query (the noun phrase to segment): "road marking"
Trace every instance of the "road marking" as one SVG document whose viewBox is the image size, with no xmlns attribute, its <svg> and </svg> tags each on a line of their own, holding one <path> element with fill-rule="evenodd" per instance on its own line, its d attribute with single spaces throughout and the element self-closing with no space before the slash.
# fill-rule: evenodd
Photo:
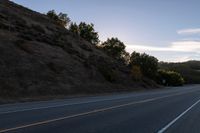
<svg viewBox="0 0 200 133">
<path fill-rule="evenodd" d="M 169 126 L 170 127 L 183 116 L 188 112 L 199 103 L 200 103 L 200 99 L 196 102 L 186 110 L 182 113 L 169 123 L 163 128 L 162 129 L 157 132 L 159 133 L 163 133 L 168 130 Z"/>
<path fill-rule="evenodd" d="M 107 101 L 117 100 L 130 98 L 133 97 L 138 97 L 142 95 L 137 95 L 135 96 L 128 96 L 117 98 L 110 98 L 98 100 L 88 101 L 90 102 L 83 102 L 73 103 L 69 104 L 71 103 L 66 104 L 56 105 L 41 107 L 35 107 L 26 109 L 16 110 L 12 111 L 0 112 L 0 115 L 9 114 L 13 113 L 22 112 L 36 110 L 46 109 L 53 108 L 68 106 L 83 104 L 93 103 Z M 175 93 L 179 91 L 176 90 L 175 91 L 171 91 Z M 193 91 L 188 91 L 191 92 L 198 91 L 200 90 L 195 90 Z M 167 93 L 169 92 L 164 92 L 164 94 Z M 188 88 L 187 90 L 189 90 Z"/>
<path fill-rule="evenodd" d="M 128 103 L 114 106 L 109 107 L 105 108 L 97 109 L 90 111 L 81 113 L 68 116 L 57 118 L 49 120 L 48 120 L 37 122 L 30 124 L 20 126 L 12 128 L 4 129 L 0 130 L 0 133 L 4 133 L 6 132 L 13 131 L 25 128 L 36 126 L 42 125 L 54 122 L 68 119 L 78 117 L 87 115 L 97 113 L 106 111 L 115 109 L 127 106 L 138 104 L 150 102 L 158 100 L 165 98 L 179 95 L 184 94 L 185 94 L 183 91 L 182 93 L 178 93 L 170 95 L 158 97 L 156 98 L 152 98 L 144 100 L 133 102 Z"/>
<path fill-rule="evenodd" d="M 17 127 L 13 128 L 6 129 L 2 130 L 0 130 L 0 133 L 3 133 L 16 130 L 30 127 L 41 125 L 50 123 L 63 120 L 77 117 L 82 116 L 83 116 L 96 113 L 101 112 L 107 111 L 110 110 L 117 108 L 118 108 L 131 105 L 136 104 L 148 102 L 156 100 L 154 99 L 149 99 L 147 100 L 146 100 L 135 102 L 124 104 L 116 106 L 114 106 L 106 108 L 98 109 L 91 111 L 77 114 L 64 117 L 54 119 L 43 121 L 30 124 Z"/>
<path fill-rule="evenodd" d="M 137 97 L 145 95 L 148 95 L 146 94 L 138 94 L 140 95 L 133 96 L 131 95 L 130 97 L 130 95 L 122 97 L 116 98 L 107 98 L 99 100 L 95 100 L 87 102 L 70 103 L 66 104 L 56 105 L 41 107 L 35 107 L 26 109 L 16 110 L 12 111 L 0 112 L 0 115 L 8 114 L 13 113 L 22 112 L 36 110 L 46 109 L 53 108 L 68 106 L 83 104 L 93 103 L 107 101 L 117 100 L 130 98 L 133 97 Z M 173 90 L 172 92 L 171 90 L 170 93 L 174 92 L 175 93 L 179 91 L 180 90 Z M 169 92 L 163 92 L 160 94 L 164 94 L 169 93 Z M 194 90 L 193 91 L 189 91 L 189 92 L 200 91 L 198 90 Z M 189 89 L 184 89 L 186 90 L 190 90 L 191 88 Z M 196 87 L 191 87 L 194 88 Z"/>
<path fill-rule="evenodd" d="M 142 95 L 137 95 L 135 96 L 128 96 L 116 98 L 110 98 L 98 100 L 96 100 L 85 102 L 70 103 L 66 104 L 56 105 L 41 107 L 38 107 L 26 109 L 16 110 L 12 111 L 0 112 L 0 116 L 1 115 L 13 113 L 22 112 L 36 110 L 46 109 L 53 108 L 68 106 L 77 105 L 84 104 L 93 103 L 107 101 L 120 100 L 122 99 L 133 98 L 141 96 Z"/>
<path fill-rule="evenodd" d="M 130 98 L 137 97 L 141 96 L 142 95 L 137 95 L 135 96 L 128 96 L 117 98 L 108 98 L 106 99 L 96 100 L 85 102 L 70 103 L 66 104 L 56 105 L 41 107 L 38 107 L 26 109 L 16 110 L 12 111 L 0 112 L 0 115 L 4 114 L 8 114 L 13 113 L 22 112 L 36 110 L 46 109 L 60 107 L 69 106 L 83 104 L 93 103 L 107 101 L 117 100 Z"/>
</svg>

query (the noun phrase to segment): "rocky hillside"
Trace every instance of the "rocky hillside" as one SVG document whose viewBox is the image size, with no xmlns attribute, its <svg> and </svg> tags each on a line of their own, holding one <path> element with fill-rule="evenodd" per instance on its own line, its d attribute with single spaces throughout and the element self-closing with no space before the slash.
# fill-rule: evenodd
<svg viewBox="0 0 200 133">
<path fill-rule="evenodd" d="M 155 85 L 150 81 L 148 80 L 140 82 L 133 82 L 129 75 L 129 69 L 124 65 L 115 61 L 104 53 L 78 36 L 71 33 L 64 28 L 57 25 L 45 15 L 35 12 L 7 0 L 1 0 L 0 3 L 0 96 L 3 97 L 11 96 L 13 97 L 47 95 L 64 94 L 87 93 L 109 92 L 118 90 L 142 88 L 151 85 Z"/>
</svg>

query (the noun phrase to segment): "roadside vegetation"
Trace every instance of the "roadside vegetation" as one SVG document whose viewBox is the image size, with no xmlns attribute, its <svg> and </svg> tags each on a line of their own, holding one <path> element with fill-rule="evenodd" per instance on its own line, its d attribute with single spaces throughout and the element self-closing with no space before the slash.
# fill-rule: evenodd
<svg viewBox="0 0 200 133">
<path fill-rule="evenodd" d="M 94 28 L 94 24 L 88 24 L 84 22 L 80 22 L 80 24 L 74 23 L 76 22 L 71 22 L 71 21 L 67 14 L 62 13 L 56 14 L 55 10 L 50 10 L 47 14 L 48 17 L 54 21 L 59 25 L 64 27 L 74 34 L 79 36 L 89 42 L 90 42 L 90 44 L 95 46 L 99 49 L 103 51 L 112 58 L 116 61 L 124 64 L 129 68 L 129 72 L 134 82 L 135 81 L 141 81 L 145 79 L 146 78 L 150 79 L 158 83 L 159 84 L 167 86 L 179 86 L 184 85 L 185 81 L 180 70 L 175 67 L 170 67 L 169 68 L 170 64 L 163 63 L 159 63 L 158 59 L 152 56 L 145 53 L 139 53 L 135 51 L 130 54 L 124 49 L 126 48 L 125 44 L 116 37 L 109 38 L 104 42 L 100 43 L 98 32 L 96 32 Z M 106 80 L 110 82 L 114 82 L 117 75 L 113 69 L 107 66 L 99 66 L 99 70 L 105 78 Z"/>
<path fill-rule="evenodd" d="M 179 73 L 183 76 L 184 79 L 186 84 L 200 84 L 200 61 L 190 61 L 186 62 L 178 63 L 173 63 L 161 62 L 159 63 L 159 67 L 160 69 L 164 69 L 170 71 L 175 71 Z"/>
<path fill-rule="evenodd" d="M 166 86 L 179 86 L 183 85 L 185 81 L 184 80 L 182 76 L 177 72 L 173 71 L 165 70 L 160 69 L 162 70 L 158 70 L 158 74 L 157 79 L 158 83 Z"/>
</svg>

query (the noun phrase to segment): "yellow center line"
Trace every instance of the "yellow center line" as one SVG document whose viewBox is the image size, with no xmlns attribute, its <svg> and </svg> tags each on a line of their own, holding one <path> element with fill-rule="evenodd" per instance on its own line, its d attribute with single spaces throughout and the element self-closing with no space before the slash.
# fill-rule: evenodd
<svg viewBox="0 0 200 133">
<path fill-rule="evenodd" d="M 106 111 L 115 109 L 127 106 L 138 104 L 150 102 L 165 98 L 179 95 L 183 95 L 182 94 L 194 92 L 195 91 L 190 91 L 188 92 L 183 92 L 175 94 L 164 96 L 159 97 L 155 98 L 152 98 L 144 100 L 133 102 L 128 103 L 114 106 L 109 107 L 105 108 L 98 109 L 86 112 L 81 113 L 68 116 L 57 118 L 49 120 L 48 120 L 37 122 L 30 124 L 20 126 L 12 128 L 11 128 L 0 130 L 0 133 L 4 133 L 6 132 L 13 131 L 25 128 L 36 126 L 42 125 L 54 122 L 63 120 L 73 118 L 87 115 L 97 113 Z"/>
</svg>

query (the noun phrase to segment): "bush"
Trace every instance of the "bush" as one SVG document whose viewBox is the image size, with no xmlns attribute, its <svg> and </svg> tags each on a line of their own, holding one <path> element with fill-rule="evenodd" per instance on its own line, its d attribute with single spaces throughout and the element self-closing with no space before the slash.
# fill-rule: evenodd
<svg viewBox="0 0 200 133">
<path fill-rule="evenodd" d="M 53 10 L 50 10 L 46 15 L 51 19 L 55 21 L 58 25 L 65 27 L 67 27 L 69 25 L 70 21 L 70 19 L 67 14 L 62 13 L 56 14 L 57 13 Z"/>
<path fill-rule="evenodd" d="M 69 27 L 69 30 L 74 33 L 78 35 L 87 41 L 94 45 L 97 45 L 99 42 L 99 37 L 98 32 L 95 31 L 94 26 L 93 24 L 86 24 L 85 22 L 81 22 L 78 26 L 76 23 L 72 23 Z"/>
<path fill-rule="evenodd" d="M 160 84 L 167 86 L 180 86 L 184 84 L 184 80 L 182 76 L 177 72 L 164 70 L 160 69 L 162 70 L 158 70 L 157 82 Z"/>
<path fill-rule="evenodd" d="M 134 79 L 132 80 L 139 81 L 142 79 L 142 74 L 141 70 L 139 66 L 134 65 L 133 67 L 132 65 L 131 73 L 131 77 Z"/>
</svg>

